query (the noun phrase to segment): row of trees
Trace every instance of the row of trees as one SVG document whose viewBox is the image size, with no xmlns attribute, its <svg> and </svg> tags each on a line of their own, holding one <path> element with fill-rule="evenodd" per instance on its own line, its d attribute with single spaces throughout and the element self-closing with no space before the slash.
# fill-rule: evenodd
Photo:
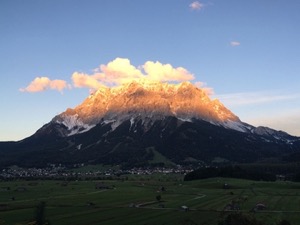
<svg viewBox="0 0 300 225">
<path fill-rule="evenodd" d="M 226 167 L 215 167 L 201 168 L 193 171 L 185 175 L 184 180 L 187 181 L 217 177 L 238 178 L 243 179 L 256 180 L 271 181 L 275 181 L 276 179 L 276 175 L 274 174 L 259 171 L 243 169 L 237 166 L 228 166 Z"/>
<path fill-rule="evenodd" d="M 248 214 L 236 213 L 232 213 L 234 214 L 230 214 L 218 223 L 218 225 L 267 225 L 261 221 L 257 220 L 254 216 Z M 276 223 L 276 225 L 290 225 L 292 224 L 288 221 L 284 219 Z"/>
</svg>

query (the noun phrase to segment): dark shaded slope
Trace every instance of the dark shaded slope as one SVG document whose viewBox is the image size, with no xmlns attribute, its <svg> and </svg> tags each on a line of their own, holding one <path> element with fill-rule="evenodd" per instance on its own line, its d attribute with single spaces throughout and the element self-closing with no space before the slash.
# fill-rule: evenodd
<svg viewBox="0 0 300 225">
<path fill-rule="evenodd" d="M 217 126 L 202 120 L 195 120 L 191 122 L 181 121 L 174 117 L 168 117 L 147 123 L 143 120 L 136 118 L 134 123 L 128 119 L 113 130 L 110 124 L 106 124 L 102 121 L 96 126 L 87 132 L 67 137 L 62 137 L 55 131 L 59 128 L 48 126 L 44 133 L 40 132 L 20 142 L 10 142 L 0 143 L 0 162 L 2 166 L 15 165 L 33 167 L 45 166 L 48 163 L 62 163 L 68 165 L 78 163 L 87 163 L 94 164 L 98 163 L 111 164 L 119 164 L 127 167 L 140 166 L 150 166 L 149 161 L 153 159 L 154 154 L 152 149 L 160 153 L 171 161 L 180 164 L 186 164 L 203 162 L 209 164 L 216 158 L 221 158 L 229 162 L 250 163 L 265 160 L 291 160 L 291 156 L 298 156 L 300 151 L 300 141 L 290 136 L 291 141 L 282 140 L 249 132 L 245 133 L 225 128 L 221 126 Z"/>
</svg>

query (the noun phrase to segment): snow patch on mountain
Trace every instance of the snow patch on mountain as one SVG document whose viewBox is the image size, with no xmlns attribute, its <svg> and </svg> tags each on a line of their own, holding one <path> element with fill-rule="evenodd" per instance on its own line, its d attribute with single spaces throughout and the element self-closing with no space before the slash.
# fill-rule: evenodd
<svg viewBox="0 0 300 225">
<path fill-rule="evenodd" d="M 88 131 L 98 124 L 103 125 L 108 124 L 112 129 L 107 132 L 112 132 L 124 122 L 130 123 L 129 131 L 136 131 L 138 126 L 142 126 L 143 131 L 150 130 L 155 122 L 163 120 L 167 117 L 175 117 L 179 120 L 185 122 L 192 122 L 195 120 L 201 120 L 206 121 L 214 125 L 245 133 L 262 136 L 267 140 L 275 141 L 285 140 L 292 144 L 294 138 L 285 133 L 264 127 L 255 127 L 243 122 L 227 108 L 217 99 L 211 100 L 204 90 L 196 87 L 189 82 L 185 82 L 178 84 L 171 84 L 153 81 L 143 80 L 135 81 L 116 87 L 102 87 L 88 97 L 84 102 L 73 109 L 69 109 L 65 112 L 57 116 L 53 120 L 55 123 L 63 125 L 62 132 L 62 136 L 69 136 Z"/>
<path fill-rule="evenodd" d="M 112 131 L 113 131 L 119 126 L 122 124 L 122 121 L 119 120 L 115 121 L 115 122 L 111 124 Z"/>
<path fill-rule="evenodd" d="M 287 143 L 288 144 L 293 144 L 296 140 L 297 142 L 298 138 L 291 136 L 287 133 L 282 131 L 278 131 L 267 127 L 261 126 L 260 126 L 251 130 L 252 133 L 269 138 L 271 138 L 275 139 L 279 141 L 283 141 Z"/>
<path fill-rule="evenodd" d="M 91 129 L 96 125 L 94 124 L 90 124 L 92 125 L 86 124 L 79 118 L 78 114 L 70 115 L 63 114 L 60 118 L 55 121 L 56 123 L 61 124 L 65 126 L 69 132 L 67 136 L 70 136 L 79 133 L 83 133 Z"/>
<path fill-rule="evenodd" d="M 249 128 L 244 124 L 240 122 L 236 121 L 232 121 L 228 120 L 229 121 L 223 121 L 225 122 L 221 123 L 222 126 L 228 129 L 232 129 L 240 132 L 249 132 Z"/>
<path fill-rule="evenodd" d="M 184 122 L 191 122 L 193 121 L 189 118 L 180 118 L 178 117 L 176 118 Z"/>
<path fill-rule="evenodd" d="M 104 124 L 108 124 L 113 123 L 117 120 L 111 119 L 109 120 L 105 120 L 101 123 Z"/>
<path fill-rule="evenodd" d="M 260 135 L 269 136 L 273 136 L 279 132 L 275 130 L 267 127 L 260 126 L 252 130 L 253 133 Z"/>
</svg>

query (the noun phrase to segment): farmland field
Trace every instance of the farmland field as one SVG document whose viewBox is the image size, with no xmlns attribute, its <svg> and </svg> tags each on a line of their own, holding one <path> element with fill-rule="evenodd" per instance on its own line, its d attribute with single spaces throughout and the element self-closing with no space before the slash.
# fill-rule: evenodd
<svg viewBox="0 0 300 225">
<path fill-rule="evenodd" d="M 183 177 L 166 175 L 157 175 L 139 176 L 135 175 L 119 180 L 59 181 L 55 180 L 47 181 L 22 181 L 0 182 L 0 224 L 15 225 L 28 224 L 34 220 L 37 205 L 41 202 L 45 202 L 45 218 L 53 225 L 108 225 L 137 224 L 148 225 L 199 224 L 216 225 L 229 214 L 236 212 L 231 210 L 223 211 L 226 205 L 233 203 L 238 207 L 238 211 L 244 214 L 250 214 L 266 224 L 276 224 L 282 219 L 288 220 L 292 224 L 297 224 L 300 219 L 300 184 L 289 182 L 259 182 L 235 179 L 217 178 L 186 182 L 182 181 Z M 259 203 L 264 204 L 265 209 L 249 212 Z M 187 206 L 189 210 L 185 211 L 183 206 Z M 224 184 L 228 184 L 228 188 L 224 188 Z"/>
</svg>

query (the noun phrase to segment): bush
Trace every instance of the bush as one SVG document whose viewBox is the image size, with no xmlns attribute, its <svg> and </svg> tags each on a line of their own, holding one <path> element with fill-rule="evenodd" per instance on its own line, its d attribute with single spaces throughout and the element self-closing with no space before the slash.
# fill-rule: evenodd
<svg viewBox="0 0 300 225">
<path fill-rule="evenodd" d="M 281 220 L 278 224 L 279 225 L 290 225 L 292 224 L 288 221 L 284 219 L 285 220 Z"/>
<path fill-rule="evenodd" d="M 213 167 L 205 168 L 201 168 L 193 171 L 185 175 L 184 180 L 187 181 L 199 179 L 203 179 L 217 177 L 238 178 L 243 179 L 256 180 L 271 181 L 275 181 L 277 177 L 273 174 L 267 173 L 259 170 L 255 171 L 246 170 L 241 168 L 237 166 L 226 166 L 228 167 L 223 167 L 217 168 Z"/>
<path fill-rule="evenodd" d="M 263 225 L 263 223 L 257 220 L 253 217 L 249 215 L 247 215 L 240 213 L 234 213 L 236 214 L 231 214 L 227 216 L 224 220 L 219 222 L 218 225 Z"/>
</svg>

